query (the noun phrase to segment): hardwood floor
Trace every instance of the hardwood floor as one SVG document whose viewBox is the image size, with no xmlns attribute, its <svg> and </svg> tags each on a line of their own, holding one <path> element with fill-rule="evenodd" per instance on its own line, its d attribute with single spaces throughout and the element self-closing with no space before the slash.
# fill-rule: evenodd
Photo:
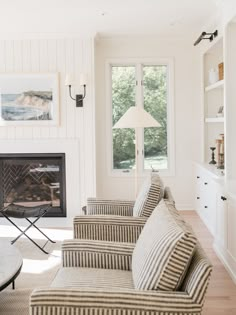
<svg viewBox="0 0 236 315">
<path fill-rule="evenodd" d="M 236 315 L 236 285 L 231 279 L 225 268 L 216 255 L 213 249 L 213 238 L 208 230 L 195 211 L 181 211 L 181 213 L 187 222 L 191 224 L 194 230 L 197 235 L 202 246 L 205 250 L 207 254 L 213 265 L 213 271 L 210 283 L 208 290 L 203 312 L 202 315 Z"/>
</svg>

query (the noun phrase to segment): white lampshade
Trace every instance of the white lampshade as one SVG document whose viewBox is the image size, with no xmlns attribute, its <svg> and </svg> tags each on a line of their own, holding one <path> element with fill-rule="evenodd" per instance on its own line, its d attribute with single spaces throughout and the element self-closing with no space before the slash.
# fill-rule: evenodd
<svg viewBox="0 0 236 315">
<path fill-rule="evenodd" d="M 125 128 L 152 127 L 160 127 L 161 125 L 146 111 L 142 108 L 137 106 L 131 106 L 126 112 L 113 127 L 114 128 Z"/>
<path fill-rule="evenodd" d="M 85 74 L 81 74 L 80 77 L 80 85 L 82 86 L 87 84 L 87 76 Z"/>
<path fill-rule="evenodd" d="M 74 83 L 74 78 L 72 74 L 67 74 L 66 77 L 65 82 L 65 86 L 73 85 Z"/>
</svg>

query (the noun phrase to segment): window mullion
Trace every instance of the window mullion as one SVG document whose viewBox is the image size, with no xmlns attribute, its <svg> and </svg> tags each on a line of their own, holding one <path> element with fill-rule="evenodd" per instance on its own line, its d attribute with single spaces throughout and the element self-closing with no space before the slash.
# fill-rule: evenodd
<svg viewBox="0 0 236 315">
<path fill-rule="evenodd" d="M 136 67 L 136 106 L 142 106 L 143 108 L 143 101 L 142 84 L 142 68 L 141 64 L 137 64 Z"/>
<path fill-rule="evenodd" d="M 143 151 L 144 147 L 143 142 L 143 128 L 137 128 L 136 131 L 138 133 L 137 140 L 138 138 L 137 148 L 138 152 L 137 159 L 137 171 L 138 176 L 141 176 L 143 171 L 143 156 L 144 158 Z M 143 109 L 143 98 L 142 79 L 142 65 L 137 63 L 136 68 L 137 83 L 136 88 L 136 106 L 141 106 Z"/>
</svg>

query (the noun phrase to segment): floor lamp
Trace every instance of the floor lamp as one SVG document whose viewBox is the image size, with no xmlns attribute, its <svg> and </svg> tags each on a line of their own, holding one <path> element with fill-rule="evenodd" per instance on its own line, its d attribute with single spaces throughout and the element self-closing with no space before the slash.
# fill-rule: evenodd
<svg viewBox="0 0 236 315">
<path fill-rule="evenodd" d="M 123 128 L 134 128 L 135 130 L 135 162 L 136 166 L 135 171 L 135 197 L 137 197 L 138 183 L 138 132 L 139 128 L 150 127 L 160 127 L 161 125 L 147 112 L 142 108 L 138 106 L 131 106 L 121 118 L 116 123 L 113 127 L 114 129 Z"/>
</svg>

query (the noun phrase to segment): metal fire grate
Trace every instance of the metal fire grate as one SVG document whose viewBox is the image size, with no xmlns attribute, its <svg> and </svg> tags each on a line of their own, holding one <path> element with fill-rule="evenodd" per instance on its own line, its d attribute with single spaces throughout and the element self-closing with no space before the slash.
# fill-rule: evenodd
<svg viewBox="0 0 236 315">
<path fill-rule="evenodd" d="M 47 216 L 65 216 L 66 211 L 65 206 L 65 155 L 60 153 L 61 154 L 18 154 L 0 155 L 0 201 L 1 207 L 8 205 L 10 203 L 19 203 L 24 206 L 34 206 L 38 204 L 47 203 L 51 202 L 52 206 Z"/>
</svg>

